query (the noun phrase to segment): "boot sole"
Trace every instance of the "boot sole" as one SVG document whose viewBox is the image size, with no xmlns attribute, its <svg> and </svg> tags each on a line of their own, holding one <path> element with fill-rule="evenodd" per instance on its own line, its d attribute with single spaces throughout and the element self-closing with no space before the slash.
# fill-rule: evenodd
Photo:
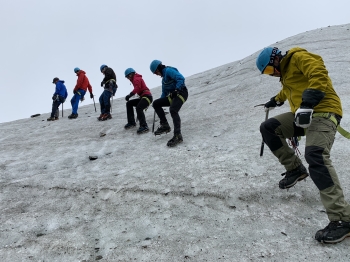
<svg viewBox="0 0 350 262">
<path fill-rule="evenodd" d="M 148 133 L 150 131 L 148 130 L 144 130 L 146 131 L 138 132 L 136 133 L 138 134 Z"/>
<path fill-rule="evenodd" d="M 317 240 L 320 242 L 326 244 L 335 244 L 340 242 L 344 240 L 345 238 L 350 237 L 350 231 L 349 233 L 340 238 L 336 240 L 331 241 L 329 240 Z"/>
<path fill-rule="evenodd" d="M 98 120 L 100 121 L 105 121 L 113 118 L 111 117 L 107 117 L 109 118 L 102 118 Z"/>
<path fill-rule="evenodd" d="M 279 187 L 282 189 L 287 189 L 292 187 L 298 182 L 303 180 L 309 176 L 308 174 L 304 174 L 302 175 L 291 184 L 288 185 L 283 187 L 284 188 Z"/>
<path fill-rule="evenodd" d="M 168 131 L 165 131 L 160 133 L 154 132 L 155 136 L 163 134 L 167 134 L 167 133 L 171 132 L 170 128 Z"/>
<path fill-rule="evenodd" d="M 174 144 L 168 145 L 166 146 L 170 147 L 174 147 L 179 144 L 183 142 L 184 141 L 180 141 Z"/>
<path fill-rule="evenodd" d="M 126 128 L 125 127 L 123 128 L 127 130 L 135 127 L 136 127 L 136 124 L 135 126 L 131 126 Z"/>
</svg>

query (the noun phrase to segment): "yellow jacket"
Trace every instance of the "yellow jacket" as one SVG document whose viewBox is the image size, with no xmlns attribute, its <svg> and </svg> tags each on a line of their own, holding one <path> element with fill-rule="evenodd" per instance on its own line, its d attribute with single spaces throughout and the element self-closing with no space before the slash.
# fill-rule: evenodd
<svg viewBox="0 0 350 262">
<path fill-rule="evenodd" d="M 331 112 L 342 116 L 342 109 L 341 102 L 332 85 L 332 82 L 329 76 L 323 60 L 319 55 L 313 54 L 304 49 L 296 47 L 288 51 L 285 57 L 282 58 L 280 66 L 282 77 L 281 76 L 282 89 L 275 98 L 276 101 L 283 102 L 288 99 L 293 114 L 299 108 L 302 101 L 302 93 L 306 88 L 316 89 L 323 92 L 325 96 L 318 105 L 314 107 L 314 112 L 324 113 Z"/>
</svg>

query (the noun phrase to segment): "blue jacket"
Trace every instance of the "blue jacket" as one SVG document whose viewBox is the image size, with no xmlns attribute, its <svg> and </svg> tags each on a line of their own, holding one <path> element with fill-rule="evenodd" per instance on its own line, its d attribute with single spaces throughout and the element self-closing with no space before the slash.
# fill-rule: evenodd
<svg viewBox="0 0 350 262">
<path fill-rule="evenodd" d="M 56 82 L 56 89 L 54 94 L 53 95 L 53 96 L 58 95 L 64 97 L 66 99 L 68 95 L 66 87 L 63 80 L 60 80 Z"/>
<path fill-rule="evenodd" d="M 185 87 L 185 79 L 183 76 L 176 68 L 167 66 L 163 69 L 162 73 L 163 77 L 162 82 L 162 91 L 161 98 L 163 98 L 167 96 L 171 93 L 176 89 L 181 89 L 184 85 Z"/>
</svg>

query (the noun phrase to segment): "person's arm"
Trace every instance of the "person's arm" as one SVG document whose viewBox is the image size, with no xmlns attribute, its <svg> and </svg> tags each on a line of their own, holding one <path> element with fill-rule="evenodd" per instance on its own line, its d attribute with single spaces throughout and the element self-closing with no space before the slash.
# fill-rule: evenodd
<svg viewBox="0 0 350 262">
<path fill-rule="evenodd" d="M 319 56 L 305 51 L 295 57 L 296 63 L 297 68 L 302 72 L 304 76 L 308 78 L 309 83 L 309 87 L 303 91 L 301 107 L 314 108 L 324 98 L 326 90 L 327 90 L 329 81 L 329 77 L 328 72 L 324 64 L 323 59 Z"/>
<path fill-rule="evenodd" d="M 176 89 L 179 89 L 185 85 L 185 79 L 181 73 L 180 73 L 176 70 L 170 67 L 168 68 L 167 69 L 167 73 L 168 77 L 175 80 L 176 82 Z"/>
</svg>

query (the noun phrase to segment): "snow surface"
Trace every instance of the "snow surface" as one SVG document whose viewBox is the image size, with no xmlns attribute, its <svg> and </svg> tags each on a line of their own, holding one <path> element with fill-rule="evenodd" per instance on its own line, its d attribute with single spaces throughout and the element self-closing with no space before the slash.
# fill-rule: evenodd
<svg viewBox="0 0 350 262">
<path fill-rule="evenodd" d="M 180 112 L 184 142 L 173 149 L 165 146 L 172 134 L 155 137 L 152 133 L 137 135 L 136 129 L 124 130 L 126 122 L 125 102 L 123 98 L 113 101 L 113 120 L 98 123 L 93 105 L 79 107 L 79 119 L 68 120 L 69 109 L 64 110 L 64 118 L 54 122 L 46 122 L 47 115 L 0 124 L 1 157 L 0 162 L 1 179 L 0 183 L 1 209 L 0 232 L 0 247 L 1 261 L 248 261 L 350 261 L 350 238 L 336 245 L 322 245 L 313 239 L 315 232 L 329 224 L 316 188 L 310 178 L 287 191 L 278 189 L 278 184 L 284 169 L 265 146 L 264 157 L 259 157 L 261 141 L 259 126 L 266 116 L 263 109 L 254 105 L 266 102 L 281 89 L 278 79 L 259 74 L 254 62 L 260 50 L 246 58 L 187 78 L 186 83 L 189 89 L 189 98 Z M 284 52 L 294 46 L 300 46 L 323 56 L 335 88 L 343 103 L 344 114 L 342 125 L 345 129 L 350 130 L 350 88 L 349 84 L 350 56 L 350 24 L 318 29 L 297 35 L 275 44 Z M 332 158 L 344 190 L 346 199 L 350 201 L 349 159 L 350 141 L 337 134 L 332 153 Z M 289 105 L 271 111 L 270 116 L 289 111 Z M 152 126 L 153 107 L 146 112 L 147 123 Z M 159 87 L 152 89 L 155 98 L 159 97 L 161 91 Z M 98 155 L 98 160 L 90 161 L 89 156 Z M 299 150 L 304 153 L 303 139 Z M 69 100 L 64 107 L 70 108 Z"/>
</svg>

